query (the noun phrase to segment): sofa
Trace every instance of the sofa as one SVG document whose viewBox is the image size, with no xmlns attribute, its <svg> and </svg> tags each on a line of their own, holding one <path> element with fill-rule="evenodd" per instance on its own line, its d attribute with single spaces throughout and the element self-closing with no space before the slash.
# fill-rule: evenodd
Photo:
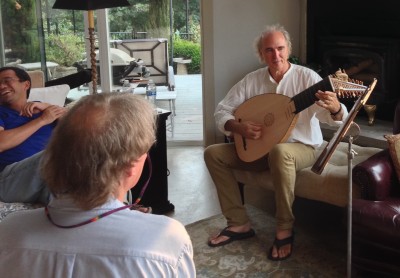
<svg viewBox="0 0 400 278">
<path fill-rule="evenodd" d="M 399 176 L 395 166 L 396 157 L 388 143 L 388 148 L 381 151 L 364 161 L 356 165 L 353 169 L 353 181 L 361 186 L 361 194 L 360 198 L 353 199 L 352 210 L 352 230 L 353 246 L 352 263 L 354 270 L 362 276 L 373 277 L 400 277 L 400 187 Z M 393 134 L 400 134 L 400 101 L 396 106 L 393 130 Z"/>
<path fill-rule="evenodd" d="M 311 171 L 311 167 L 300 170 L 297 174 L 295 188 L 295 196 L 318 201 L 345 208 L 348 204 L 348 142 L 340 142 L 332 156 L 326 165 L 323 171 L 320 175 Z M 266 171 L 257 172 L 240 170 L 234 170 L 234 174 L 238 182 L 242 188 L 244 201 L 248 203 L 246 196 L 246 191 L 250 186 L 250 190 L 255 190 L 259 193 L 253 194 L 260 198 L 264 198 L 269 195 L 273 194 L 274 189 L 270 172 Z M 354 166 L 380 151 L 381 149 L 373 147 L 363 147 L 353 143 L 352 148 L 357 154 L 351 162 Z M 357 198 L 361 197 L 361 187 L 357 184 L 353 184 L 352 192 L 353 198 Z M 318 150 L 318 155 L 322 152 L 328 141 L 325 141 Z"/>
<path fill-rule="evenodd" d="M 43 71 L 36 70 L 34 71 L 28 71 L 32 81 L 31 90 L 29 98 L 30 101 L 42 101 L 62 106 L 64 105 L 70 88 L 74 88 L 91 81 L 91 74 L 90 70 L 85 70 L 75 74 L 65 77 L 46 82 L 45 83 Z M 37 208 L 41 206 L 41 204 L 20 203 L 5 203 L 0 201 L 0 221 L 10 213 L 16 211 Z"/>
</svg>

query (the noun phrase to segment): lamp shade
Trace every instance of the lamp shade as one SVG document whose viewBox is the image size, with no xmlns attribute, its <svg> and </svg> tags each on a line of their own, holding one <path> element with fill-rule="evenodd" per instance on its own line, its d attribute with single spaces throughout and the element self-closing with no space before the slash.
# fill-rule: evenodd
<svg viewBox="0 0 400 278">
<path fill-rule="evenodd" d="M 56 1 L 53 6 L 53 9 L 58 9 L 81 10 L 87 10 L 85 11 L 93 10 L 109 8 L 127 6 L 131 5 L 130 4 L 127 0 L 56 0 Z"/>
</svg>

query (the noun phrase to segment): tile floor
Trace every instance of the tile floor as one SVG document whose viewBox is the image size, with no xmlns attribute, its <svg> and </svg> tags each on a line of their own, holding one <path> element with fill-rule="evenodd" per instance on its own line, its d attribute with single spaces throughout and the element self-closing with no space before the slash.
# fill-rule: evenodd
<svg viewBox="0 0 400 278">
<path fill-rule="evenodd" d="M 220 213 L 220 208 L 215 188 L 204 162 L 203 157 L 203 152 L 204 148 L 200 146 L 170 146 L 167 148 L 168 166 L 170 173 L 168 180 L 168 194 L 169 200 L 175 207 L 175 211 L 167 215 L 177 220 L 185 225 L 207 218 Z"/>
</svg>

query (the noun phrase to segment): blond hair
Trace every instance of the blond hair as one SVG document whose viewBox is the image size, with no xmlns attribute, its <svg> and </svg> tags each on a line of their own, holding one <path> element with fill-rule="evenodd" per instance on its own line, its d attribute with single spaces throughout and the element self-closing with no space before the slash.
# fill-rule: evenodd
<svg viewBox="0 0 400 278">
<path fill-rule="evenodd" d="M 124 171 L 148 151 L 155 141 L 155 115 L 154 110 L 150 104 L 142 98 L 128 93 L 103 93 L 86 96 L 80 99 L 60 121 L 54 131 L 48 146 L 44 153 L 42 164 L 42 171 L 43 177 L 50 190 L 55 196 L 65 193 L 72 197 L 78 206 L 83 209 L 90 209 L 105 203 L 118 187 Z"/>
</svg>

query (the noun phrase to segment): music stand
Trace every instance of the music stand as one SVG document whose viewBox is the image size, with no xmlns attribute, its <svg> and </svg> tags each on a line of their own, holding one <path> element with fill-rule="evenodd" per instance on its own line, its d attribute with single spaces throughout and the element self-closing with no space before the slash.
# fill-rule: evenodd
<svg viewBox="0 0 400 278">
<path fill-rule="evenodd" d="M 350 126 L 354 126 L 358 127 L 353 121 L 355 117 L 363 105 L 365 105 L 377 82 L 376 77 L 371 84 L 365 91 L 361 97 L 356 101 L 344 123 L 340 127 L 326 146 L 323 151 L 314 164 L 311 169 L 314 173 L 321 174 L 325 166 L 329 160 L 336 148 L 340 141 L 342 140 L 349 130 Z M 347 277 L 351 278 L 351 251 L 352 217 L 352 160 L 354 156 L 355 152 L 352 148 L 353 135 L 349 135 L 348 163 L 348 204 L 347 249 Z"/>
</svg>

